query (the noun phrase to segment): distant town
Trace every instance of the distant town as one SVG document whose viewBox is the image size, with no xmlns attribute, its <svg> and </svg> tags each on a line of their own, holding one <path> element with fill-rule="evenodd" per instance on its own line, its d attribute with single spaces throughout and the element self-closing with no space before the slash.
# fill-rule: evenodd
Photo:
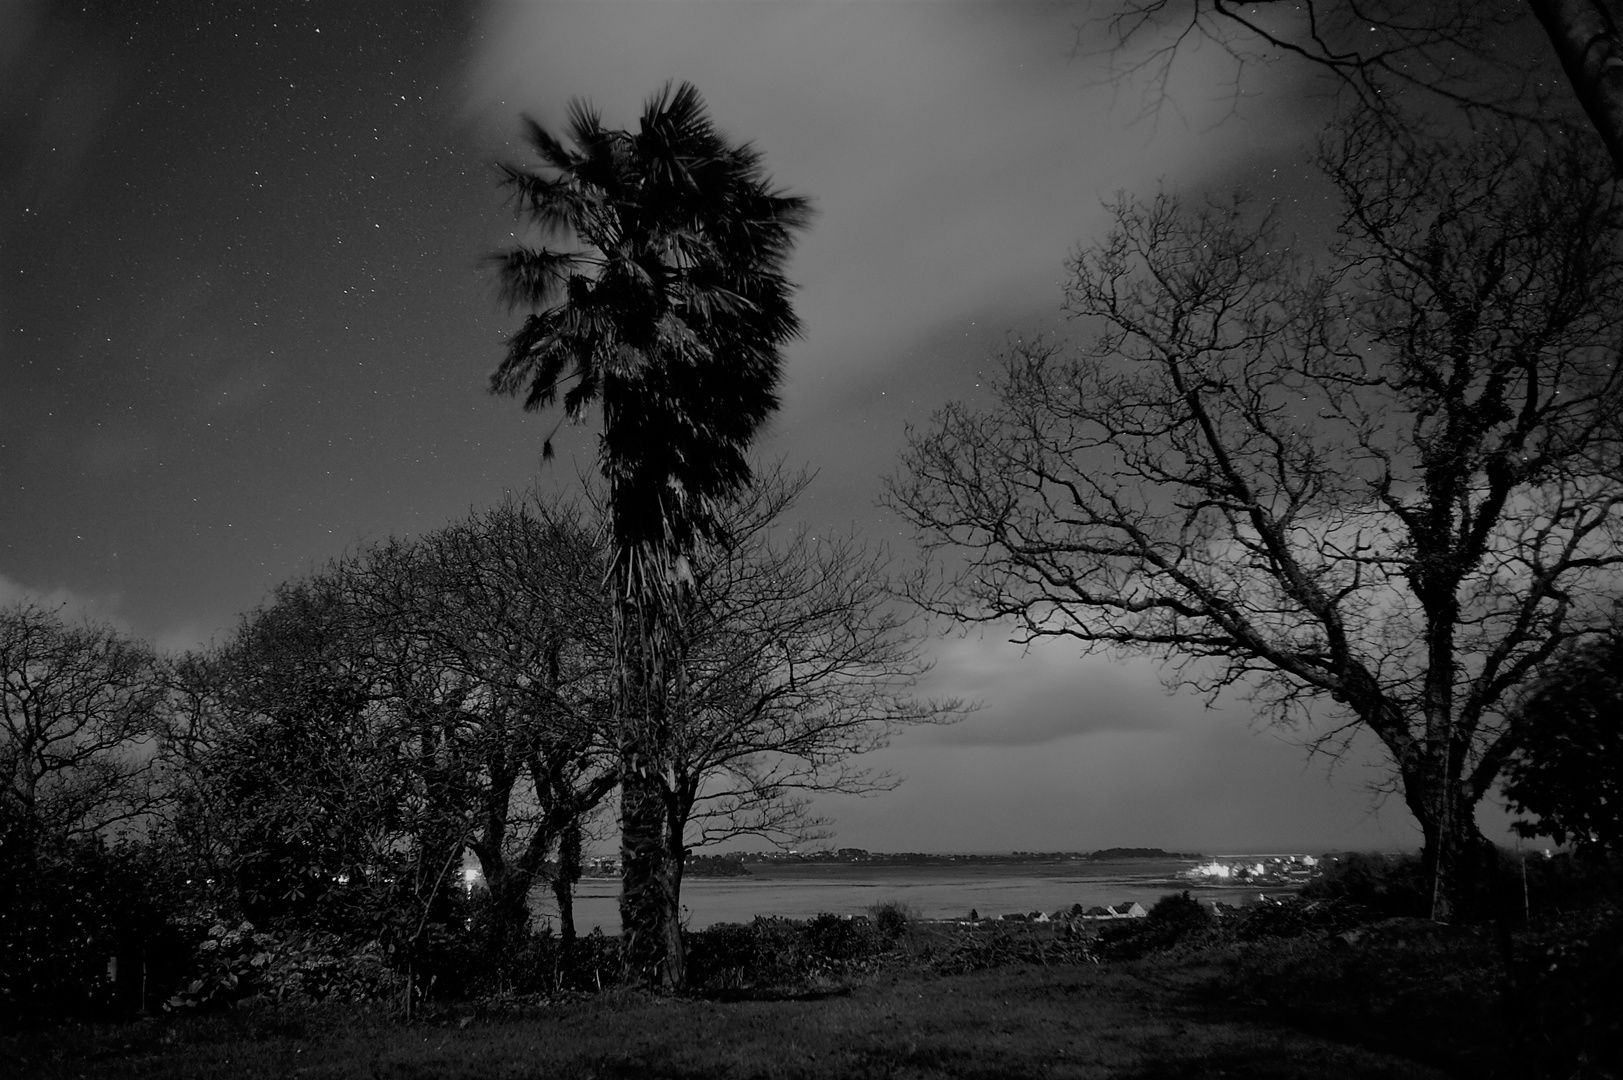
<svg viewBox="0 0 1623 1080">
<path fill-rule="evenodd" d="M 1196 864 L 1168 876 L 1168 880 L 1196 888 L 1266 887 L 1274 890 L 1300 887 L 1321 873 L 1324 859 L 1306 854 L 1251 855 L 1216 858 L 1197 853 L 1173 852 L 1154 847 L 1114 847 L 1088 852 L 1064 851 L 1019 851 L 989 854 L 958 854 L 915 852 L 872 852 L 861 848 L 848 847 L 830 850 L 747 852 L 690 855 L 685 863 L 684 876 L 702 878 L 749 877 L 753 866 L 860 864 L 866 866 L 952 866 L 1128 862 L 1133 861 L 1188 861 Z M 587 859 L 582 872 L 590 877 L 612 877 L 620 875 L 620 859 L 606 856 Z"/>
<path fill-rule="evenodd" d="M 1323 860 L 1307 855 L 1276 855 L 1261 857 L 1247 857 L 1222 861 L 1214 859 L 1182 872 L 1179 876 L 1197 885 L 1218 886 L 1250 885 L 1275 887 L 1303 885 L 1320 874 Z"/>
<path fill-rule="evenodd" d="M 914 852 L 871 852 L 862 848 L 846 847 L 829 850 L 746 852 L 690 855 L 685 863 L 684 875 L 699 877 L 728 877 L 749 876 L 749 865 L 842 864 L 861 864 L 874 866 L 979 865 L 1156 860 L 1184 861 L 1206 859 L 1204 854 L 1171 852 L 1152 847 L 1115 847 L 1089 852 L 1065 851 L 1040 852 L 1028 851 L 988 854 L 953 854 Z M 589 859 L 583 871 L 590 876 L 614 876 L 619 874 L 619 859 L 614 856 Z"/>
</svg>

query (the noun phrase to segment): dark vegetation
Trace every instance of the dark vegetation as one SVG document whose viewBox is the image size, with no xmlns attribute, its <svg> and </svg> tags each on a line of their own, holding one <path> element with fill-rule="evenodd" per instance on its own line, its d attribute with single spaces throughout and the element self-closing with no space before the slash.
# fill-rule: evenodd
<svg viewBox="0 0 1623 1080">
<path fill-rule="evenodd" d="M 611 600 L 600 591 L 605 555 L 580 511 L 539 501 L 504 504 L 409 541 L 376 542 L 282 587 L 213 648 L 165 658 L 111 628 L 70 626 L 58 613 L 26 603 L 0 612 L 0 1009 L 48 1016 L 212 1009 L 243 1002 L 391 1001 L 406 1016 L 427 1001 L 602 988 L 647 976 L 620 946 L 576 936 L 569 913 L 585 836 L 623 780 L 616 741 Z M 935 707 L 909 699 L 917 645 L 886 595 L 883 562 L 850 539 L 813 537 L 778 520 L 805 482 L 769 471 L 731 510 L 729 542 L 695 549 L 682 619 L 681 746 L 672 750 L 681 796 L 675 866 L 701 874 L 746 874 L 737 858 L 696 856 L 692 849 L 742 834 L 794 839 L 816 830 L 801 793 L 826 787 L 856 792 L 884 787 L 851 760 L 882 744 L 893 725 L 933 720 Z M 529 900 L 536 888 L 552 890 L 561 913 L 556 937 L 531 932 Z"/>
<path fill-rule="evenodd" d="M 595 933 L 566 944 L 547 932 L 529 934 L 500 965 L 474 961 L 475 935 L 447 944 L 440 977 L 463 992 L 437 994 L 408 1025 L 399 1024 L 398 977 L 362 952 L 339 959 L 292 951 L 283 937 L 240 928 L 204 932 L 213 998 L 145 1019 L 9 1025 L 0 1034 L 0 1053 L 30 1076 L 245 1075 L 422 1075 L 498 1075 L 540 1067 L 601 1075 L 872 1076 L 897 1074 L 1110 1076 L 1213 1075 L 1219 1068 L 1255 1076 L 1362 1076 L 1603 1077 L 1615 1075 L 1623 1042 L 1623 916 L 1614 900 L 1623 869 L 1613 863 L 1536 856 L 1528 862 L 1527 908 L 1505 921 L 1453 926 L 1400 914 L 1417 906 L 1415 859 L 1345 854 L 1302 896 L 1235 909 L 1203 903 L 1192 892 L 1164 896 L 1146 917 L 1093 925 L 1062 912 L 1051 919 L 926 923 L 895 903 L 854 918 L 771 919 L 715 927 L 689 935 L 689 992 L 672 998 L 617 987 L 620 942 Z"/>
<path fill-rule="evenodd" d="M 900 905 L 880 905 L 863 918 L 767 919 L 686 934 L 687 997 L 629 997 L 624 940 L 536 929 L 489 885 L 462 879 L 460 853 L 501 836 L 531 884 L 570 887 L 568 831 L 545 811 L 581 782 L 604 791 L 591 727 L 558 720 L 594 716 L 594 654 L 556 652 L 543 700 L 521 709 L 491 690 L 534 686 L 467 659 L 476 647 L 547 652 L 546 622 L 502 623 L 517 590 L 547 596 L 545 579 L 506 578 L 501 608 L 481 608 L 472 584 L 434 576 L 439 543 L 476 547 L 480 530 L 540 527 L 515 510 L 424 538 L 422 547 L 380 546 L 282 591 L 217 652 L 165 666 L 102 636 L 59 633 L 36 610 L 6 626 L 37 655 L 54 655 L 110 714 L 82 759 L 33 769 L 34 785 L 0 805 L 0 1003 L 8 1033 L 0 1052 L 42 1076 L 117 1071 L 125 1039 L 149 1072 L 171 1075 L 213 1054 L 267 1055 L 258 1070 L 279 1075 L 304 1048 L 335 1056 L 334 1076 L 366 1067 L 354 1054 L 390 1054 L 409 1072 L 423 1025 L 476 1023 L 495 1041 L 482 1051 L 514 1059 L 524 1025 L 560 1015 L 595 1017 L 593 1033 L 553 1052 L 573 1069 L 693 1061 L 693 1071 L 769 1075 L 777 1068 L 742 1041 L 698 1050 L 676 1034 L 734 1007 L 783 1039 L 794 1018 L 747 1011 L 765 1005 L 813 1011 L 838 1069 L 884 1073 L 906 1065 L 946 1075 L 997 1072 L 973 1023 L 952 1032 L 937 1019 L 966 1013 L 973 992 L 999 993 L 1004 1030 L 1047 1032 L 1027 1045 L 1079 1053 L 1079 1025 L 1123 1022 L 1118 1005 L 1135 997 L 1145 1022 L 1131 1052 L 1094 1046 L 1098 1075 L 1155 1075 L 1154 1068 L 1232 1067 L 1258 1046 L 1279 1051 L 1276 1075 L 1305 1075 L 1315 1054 L 1332 1066 L 1523 1077 L 1615 1075 L 1623 981 L 1618 858 L 1604 831 L 1569 856 L 1494 851 L 1457 927 L 1427 921 L 1433 883 L 1418 856 L 1334 855 L 1297 898 L 1229 910 L 1188 892 L 1163 897 L 1144 919 L 1092 920 L 1079 911 L 930 925 Z M 628 1059 L 603 1048 L 596 1036 L 657 1000 L 672 1003 Z M 106 692 L 104 664 L 135 657 L 144 687 L 161 671 L 165 703 Z M 59 716 L 17 679 L 5 691 L 38 740 L 86 714 Z M 900 1043 L 851 1011 L 827 1013 L 821 1003 L 848 1000 L 908 1018 L 917 1034 Z M 529 786 L 507 802 L 487 785 L 511 745 L 532 747 L 513 775 Z M 416 628 L 407 580 L 435 585 L 430 629 Z M 331 1018 L 373 1016 L 371 1042 L 343 1044 Z M 141 830 L 67 828 L 73 805 L 96 820 L 140 822 Z M 698 857 L 706 871 L 736 872 L 741 860 Z M 476 808 L 472 843 L 450 826 Z M 1074 995 L 1061 1015 L 1045 993 Z M 838 1074 L 806 1060 L 805 1075 Z"/>
<path fill-rule="evenodd" d="M 1623 213 L 1607 163 L 1556 127 L 1456 143 L 1404 136 L 1378 118 L 1333 129 L 1319 156 L 1344 210 L 1324 266 L 1292 261 L 1270 207 L 1121 198 L 1112 237 L 1072 259 L 1068 309 L 1104 329 L 1091 352 L 1022 341 L 1011 347 L 991 411 L 955 404 L 912 438 L 891 498 L 931 548 L 981 551 L 963 577 L 918 577 L 912 599 L 947 617 L 1158 654 L 1202 691 L 1243 683 L 1284 722 L 1334 714 L 1320 750 L 1367 727 L 1389 750 L 1394 781 L 1427 837 L 1422 858 L 1344 855 L 1297 897 L 1231 910 L 1174 893 L 1138 920 L 1056 916 L 922 925 L 906 908 L 680 931 L 680 886 L 693 847 L 744 834 L 786 840 L 816 834 L 799 792 L 883 788 L 848 760 L 883 744 L 890 729 L 956 712 L 908 696 L 925 665 L 877 554 L 774 526 L 802 484 L 753 474 L 745 451 L 775 409 L 781 347 L 799 332 L 782 269 L 809 205 L 772 187 L 756 150 L 723 138 L 688 85 L 652 98 L 637 132 L 605 129 L 588 104 L 572 106 L 567 144 L 531 124 L 540 169 L 505 169 L 520 214 L 561 245 L 498 256 L 504 295 L 529 312 L 491 386 L 577 418 L 602 405 L 603 520 L 593 529 L 567 508 L 506 506 L 413 541 L 372 545 L 278 591 L 217 648 L 178 659 L 26 603 L 0 612 L 0 1060 L 27 1075 L 590 1075 L 1167 1075 L 1617 1077 L 1623 1024 L 1615 675 L 1619 401 L 1615 334 Z M 585 832 L 618 790 L 625 936 L 575 935 L 567 914 Z M 1477 802 L 1505 779 L 1528 828 L 1572 839 L 1579 857 L 1526 858 L 1487 846 L 1472 825 Z M 564 911 L 558 934 L 529 925 L 528 895 L 549 885 Z M 1153 849 L 1114 849 L 1093 858 L 1171 857 Z M 472 853 L 485 881 L 460 877 Z"/>
<path fill-rule="evenodd" d="M 1623 852 L 1623 722 L 1623 634 L 1615 633 L 1568 650 L 1562 661 L 1531 686 L 1517 709 L 1526 722 L 1527 733 L 1506 768 L 1505 796 L 1528 817 L 1514 824 L 1520 834 L 1531 837 L 1548 836 L 1583 850 Z"/>
</svg>

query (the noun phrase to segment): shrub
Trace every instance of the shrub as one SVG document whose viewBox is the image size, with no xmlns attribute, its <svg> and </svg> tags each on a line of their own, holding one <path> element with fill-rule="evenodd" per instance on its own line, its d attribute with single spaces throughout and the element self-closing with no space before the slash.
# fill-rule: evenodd
<svg viewBox="0 0 1623 1080">
<path fill-rule="evenodd" d="M 776 918 L 759 917 L 749 924 L 721 924 L 688 936 L 688 981 L 694 989 L 719 990 L 803 985 L 820 980 L 844 978 L 876 969 L 893 952 L 896 939 L 906 930 L 885 930 L 876 919 L 848 919 L 825 913 L 805 922 Z"/>
<path fill-rule="evenodd" d="M 906 932 L 909 923 L 903 922 L 898 931 L 894 920 L 844 918 L 824 912 L 806 923 L 801 935 L 804 953 L 814 965 L 830 972 L 842 973 L 862 965 L 888 950 L 896 939 Z M 900 916 L 906 918 L 905 909 Z"/>
<path fill-rule="evenodd" d="M 1168 894 L 1157 901 L 1146 918 L 1117 920 L 1105 923 L 1101 928 L 1097 948 L 1100 956 L 1109 959 L 1130 959 L 1208 938 L 1214 924 L 1210 913 L 1186 891 L 1181 894 Z"/>
<path fill-rule="evenodd" d="M 1429 909 L 1430 895 L 1424 883 L 1420 856 L 1411 854 L 1387 855 L 1369 852 L 1349 852 L 1324 858 L 1321 875 L 1303 887 L 1299 894 L 1304 900 L 1332 900 L 1349 902 L 1361 906 L 1377 917 L 1424 917 Z"/>
<path fill-rule="evenodd" d="M 1523 961 L 1522 982 L 1525 1007 L 1523 1038 L 1537 1051 L 1543 1075 L 1566 1077 L 1623 1075 L 1623 915 L 1616 907 L 1604 904 L 1574 917 L 1564 917 Z"/>
<path fill-rule="evenodd" d="M 941 974 L 962 974 L 1015 964 L 1081 964 L 1097 960 L 1091 937 L 1078 931 L 1069 924 L 1060 923 L 1058 930 L 1001 920 L 997 923 L 957 929 L 927 953 L 930 968 Z"/>
<path fill-rule="evenodd" d="M 1568 911 L 1589 908 L 1623 894 L 1623 856 L 1609 856 L 1594 852 L 1583 858 L 1564 852 L 1547 855 L 1500 849 L 1500 888 L 1508 894 L 1507 907 L 1518 914 L 1525 908 L 1531 913 Z"/>
<path fill-rule="evenodd" d="M 134 1012 L 144 1007 L 143 982 L 159 988 L 171 972 L 184 968 L 185 943 L 172 927 L 173 918 L 186 904 L 184 883 L 172 854 L 160 845 L 90 840 L 49 846 L 1 845 L 0 856 L 0 1009 L 51 1014 Z"/>
<path fill-rule="evenodd" d="M 1582 908 L 1616 895 L 1623 876 L 1623 859 L 1599 857 L 1579 858 L 1563 853 L 1548 857 L 1539 854 L 1527 855 L 1504 848 L 1493 848 L 1492 857 L 1479 860 L 1478 871 L 1467 911 L 1474 920 L 1486 920 L 1499 913 L 1511 916 Z M 1325 900 L 1352 904 L 1366 910 L 1370 918 L 1426 917 L 1431 897 L 1423 877 L 1420 856 L 1353 852 L 1325 858 L 1321 875 L 1306 885 L 1299 894 L 1305 900 Z"/>
<path fill-rule="evenodd" d="M 260 930 L 249 921 L 227 919 L 203 911 L 183 921 L 193 940 L 192 967 L 165 1002 L 166 1010 L 215 1010 L 246 999 L 277 1003 L 364 1002 L 389 998 L 404 992 L 405 979 L 381 942 L 347 939 L 325 931 Z"/>
<path fill-rule="evenodd" d="M 917 910 L 908 905 L 898 901 L 887 901 L 868 908 L 870 916 L 881 932 L 893 940 L 902 937 L 919 918 Z"/>
<path fill-rule="evenodd" d="M 1248 905 L 1241 909 L 1230 930 L 1234 939 L 1241 941 L 1300 937 L 1341 932 L 1368 921 L 1372 918 L 1368 910 L 1347 900 L 1321 900 L 1303 899 L 1299 896 L 1278 900 L 1270 900 Z"/>
<path fill-rule="evenodd" d="M 1193 930 L 1205 929 L 1211 925 L 1213 920 L 1209 911 L 1186 890 L 1180 893 L 1166 895 L 1157 900 L 1148 913 L 1149 920 L 1162 926 Z"/>
</svg>

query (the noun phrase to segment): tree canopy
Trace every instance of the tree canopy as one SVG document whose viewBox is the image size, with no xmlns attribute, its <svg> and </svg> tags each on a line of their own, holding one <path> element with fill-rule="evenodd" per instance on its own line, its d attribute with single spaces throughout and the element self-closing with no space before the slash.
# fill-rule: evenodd
<svg viewBox="0 0 1623 1080">
<path fill-rule="evenodd" d="M 684 552 L 695 534 L 713 529 L 713 501 L 739 491 L 750 476 L 747 452 L 755 431 L 777 408 L 782 346 L 800 332 L 784 270 L 796 232 L 811 220 L 808 201 L 773 187 L 755 147 L 730 141 L 714 125 L 695 86 L 685 83 L 650 97 L 636 131 L 607 129 L 591 105 L 578 99 L 569 106 L 566 143 L 531 119 L 526 130 L 541 169 L 509 164 L 500 167 L 521 218 L 542 238 L 565 241 L 563 247 L 518 246 L 494 257 L 504 300 L 530 310 L 489 382 L 493 392 L 521 396 L 528 411 L 560 404 L 567 419 L 581 419 L 595 403 L 603 408 L 599 461 L 609 485 L 616 544 L 626 550 Z"/>
<path fill-rule="evenodd" d="M 1506 768 L 1503 794 L 1513 809 L 1526 816 L 1514 824 L 1524 837 L 1547 836 L 1588 853 L 1623 853 L 1623 634 L 1590 640 L 1563 652 L 1517 704 L 1519 739 Z"/>
<path fill-rule="evenodd" d="M 1611 156 L 1614 171 L 1623 174 L 1623 12 L 1616 0 L 1256 0 L 1122 0 L 1106 18 L 1121 48 L 1116 58 L 1122 72 L 1147 78 L 1154 102 L 1160 102 L 1179 54 L 1206 43 L 1225 50 L 1234 61 L 1236 95 L 1243 93 L 1246 70 L 1283 58 L 1302 62 L 1327 77 L 1367 115 L 1402 126 L 1405 107 L 1438 105 L 1463 113 L 1474 123 L 1548 126 L 1587 122 Z"/>
<path fill-rule="evenodd" d="M 57 611 L 29 601 L 0 607 L 0 841 L 32 844 L 93 836 L 118 823 L 132 821 L 151 809 L 159 790 L 154 786 L 153 759 L 163 726 L 165 687 L 158 661 L 149 647 L 108 625 L 89 622 L 72 625 Z"/>
<path fill-rule="evenodd" d="M 922 604 L 959 620 L 1011 623 L 1020 637 L 1067 636 L 1090 647 L 1143 651 L 1167 659 L 1167 679 L 1204 688 L 1244 687 L 1281 721 L 1311 724 L 1321 747 L 1366 728 L 1387 747 L 1396 784 L 1423 829 L 1441 917 L 1462 898 L 1477 837 L 1472 810 L 1495 782 L 1513 745 L 1509 698 L 1554 652 L 1608 627 L 1623 561 L 1623 470 L 1617 418 L 1623 398 L 1615 335 L 1623 286 L 1623 211 L 1605 162 L 1575 139 L 1519 142 L 1510 131 L 1472 142 L 1396 138 L 1381 124 L 1348 124 L 1326 144 L 1323 166 L 1344 202 L 1339 240 L 1317 265 L 1303 259 L 1262 208 L 1235 201 L 1186 206 L 1170 196 L 1118 202 L 1111 236 L 1073 259 L 1066 307 L 1098 336 L 1074 351 L 1050 339 L 1010 348 L 989 407 L 952 403 L 910 439 L 889 496 L 935 556 L 934 573 L 914 590 Z"/>
</svg>

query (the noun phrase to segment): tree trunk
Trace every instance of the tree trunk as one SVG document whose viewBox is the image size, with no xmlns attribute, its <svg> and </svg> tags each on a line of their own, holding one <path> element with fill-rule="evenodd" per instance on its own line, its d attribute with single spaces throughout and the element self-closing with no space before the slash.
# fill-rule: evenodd
<svg viewBox="0 0 1623 1080">
<path fill-rule="evenodd" d="M 566 947 L 574 942 L 577 937 L 573 914 L 573 890 L 581 875 L 581 839 L 579 822 L 575 821 L 564 828 L 559 840 L 557 871 L 553 877 L 552 886 L 559 913 L 559 934 L 561 943 Z"/>
<path fill-rule="evenodd" d="M 665 772 L 669 750 L 669 719 L 666 713 L 669 669 L 666 598 L 646 582 L 637 582 L 623 561 L 616 576 L 616 639 L 620 694 L 618 714 L 620 763 L 622 888 L 620 902 L 625 978 L 629 981 L 682 989 L 684 972 L 679 906 L 680 862 L 672 863 Z"/>
<path fill-rule="evenodd" d="M 684 872 L 686 851 L 684 837 L 688 811 L 675 792 L 666 791 L 666 828 L 665 871 L 669 884 L 667 905 L 663 913 L 663 941 L 665 953 L 665 984 L 674 989 L 685 989 L 685 948 L 681 934 L 681 920 L 680 891 Z"/>
<path fill-rule="evenodd" d="M 1471 917 L 1479 900 L 1483 852 L 1492 848 L 1476 826 L 1474 815 L 1475 805 L 1454 789 L 1458 786 L 1419 782 L 1406 778 L 1406 801 L 1421 826 L 1423 835 L 1422 868 L 1429 917 L 1435 921 L 1456 923 Z"/>
<path fill-rule="evenodd" d="M 663 787 L 660 777 L 627 761 L 621 776 L 622 888 L 620 908 L 627 980 L 680 988 L 682 961 L 676 890 L 678 884 L 671 872 Z"/>
<path fill-rule="evenodd" d="M 533 882 L 533 874 L 511 866 L 498 858 L 493 864 L 482 859 L 485 864 L 485 879 L 489 894 L 489 928 L 485 945 L 488 955 L 498 959 L 508 954 L 509 950 L 523 937 L 529 921 L 528 895 Z"/>
<path fill-rule="evenodd" d="M 1612 158 L 1615 171 L 1623 176 L 1623 35 L 1618 24 L 1623 20 L 1623 6 L 1616 0 L 1529 0 L 1529 5 L 1544 28 L 1579 101 Z"/>
</svg>

